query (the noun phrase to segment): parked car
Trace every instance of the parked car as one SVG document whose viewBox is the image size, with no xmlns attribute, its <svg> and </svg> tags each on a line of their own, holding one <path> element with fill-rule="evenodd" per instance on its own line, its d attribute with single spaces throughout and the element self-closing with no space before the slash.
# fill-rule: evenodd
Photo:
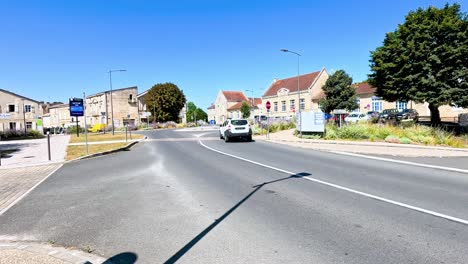
<svg viewBox="0 0 468 264">
<path fill-rule="evenodd" d="M 398 112 L 398 110 L 396 109 L 385 109 L 380 113 L 379 118 L 384 120 L 395 119 L 396 119 L 396 115 Z"/>
<path fill-rule="evenodd" d="M 219 131 L 220 135 L 220 139 L 224 139 L 226 143 L 227 142 L 234 138 L 243 138 L 250 142 L 251 140 L 252 142 L 252 131 L 250 125 L 246 119 L 228 119 L 220 126 L 220 130 Z"/>
<path fill-rule="evenodd" d="M 400 121 L 403 120 L 409 120 L 418 121 L 419 115 L 417 111 L 413 109 L 405 109 L 396 114 L 396 119 Z"/>
<path fill-rule="evenodd" d="M 367 114 L 370 118 L 378 117 L 380 114 L 379 112 L 375 111 L 368 111 Z"/>
<path fill-rule="evenodd" d="M 344 118 L 345 122 L 354 123 L 361 121 L 366 121 L 370 118 L 369 117 L 368 115 L 361 112 L 352 112 L 346 117 Z"/>
</svg>

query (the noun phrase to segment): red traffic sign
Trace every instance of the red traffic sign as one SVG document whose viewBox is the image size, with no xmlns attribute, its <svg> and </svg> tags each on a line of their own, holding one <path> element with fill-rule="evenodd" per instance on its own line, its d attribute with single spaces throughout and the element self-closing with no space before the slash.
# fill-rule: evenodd
<svg viewBox="0 0 468 264">
<path fill-rule="evenodd" d="M 271 104 L 268 100 L 266 103 L 266 108 L 268 111 L 271 107 Z"/>
</svg>

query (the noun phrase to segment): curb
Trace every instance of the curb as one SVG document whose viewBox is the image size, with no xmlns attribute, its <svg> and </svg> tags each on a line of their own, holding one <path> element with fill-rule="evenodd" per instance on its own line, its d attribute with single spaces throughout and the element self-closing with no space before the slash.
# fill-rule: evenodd
<svg viewBox="0 0 468 264">
<path fill-rule="evenodd" d="M 0 254 L 2 250 L 13 250 L 21 252 L 27 252 L 46 257 L 46 256 L 54 258 L 63 261 L 67 263 L 107 263 L 111 264 L 115 262 L 110 261 L 105 258 L 95 255 L 88 253 L 78 249 L 67 248 L 57 245 L 53 245 L 44 243 L 25 241 L 0 241 Z"/>
<path fill-rule="evenodd" d="M 406 148 L 410 148 L 432 150 L 443 150 L 463 152 L 468 152 L 468 149 L 464 148 L 437 147 L 433 146 L 407 145 L 409 144 L 393 144 L 389 143 L 383 144 L 376 144 L 365 142 L 355 142 L 339 141 L 313 140 L 314 139 L 308 140 L 300 140 L 294 141 L 296 140 L 273 139 L 263 139 L 259 138 L 257 139 L 269 142 L 273 142 L 277 141 L 278 142 L 301 143 L 305 143 L 309 144 L 316 143 L 322 144 L 339 145 L 349 145 L 360 146 L 383 147 L 387 147 Z"/>
<path fill-rule="evenodd" d="M 126 150 L 130 148 L 141 141 L 145 140 L 147 139 L 146 135 L 145 138 L 137 141 L 132 142 L 123 147 L 116 149 L 101 152 L 88 155 L 74 159 L 67 161 L 63 162 L 65 163 L 69 163 L 72 162 L 86 159 L 91 158 L 102 156 Z"/>
</svg>

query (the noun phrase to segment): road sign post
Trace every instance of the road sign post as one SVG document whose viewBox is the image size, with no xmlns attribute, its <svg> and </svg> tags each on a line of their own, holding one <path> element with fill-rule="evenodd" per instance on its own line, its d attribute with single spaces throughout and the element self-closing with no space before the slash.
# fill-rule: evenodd
<svg viewBox="0 0 468 264">
<path fill-rule="evenodd" d="M 267 114 L 268 112 L 267 119 L 267 139 L 269 139 L 269 129 L 270 115 L 270 111 L 271 105 L 270 101 L 267 101 L 266 104 Z"/>
<path fill-rule="evenodd" d="M 83 116 L 84 116 L 84 100 L 81 98 L 72 98 L 69 100 L 69 104 L 70 116 L 78 118 L 76 119 L 77 129 L 77 135 L 79 138 L 79 130 L 78 117 Z"/>
</svg>

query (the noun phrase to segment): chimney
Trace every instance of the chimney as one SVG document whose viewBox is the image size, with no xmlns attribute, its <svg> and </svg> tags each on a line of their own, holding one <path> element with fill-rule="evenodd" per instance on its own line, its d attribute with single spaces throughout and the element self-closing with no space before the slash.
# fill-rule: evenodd
<svg viewBox="0 0 468 264">
<path fill-rule="evenodd" d="M 278 80 L 277 78 L 274 78 L 272 84 L 276 83 Z"/>
</svg>

